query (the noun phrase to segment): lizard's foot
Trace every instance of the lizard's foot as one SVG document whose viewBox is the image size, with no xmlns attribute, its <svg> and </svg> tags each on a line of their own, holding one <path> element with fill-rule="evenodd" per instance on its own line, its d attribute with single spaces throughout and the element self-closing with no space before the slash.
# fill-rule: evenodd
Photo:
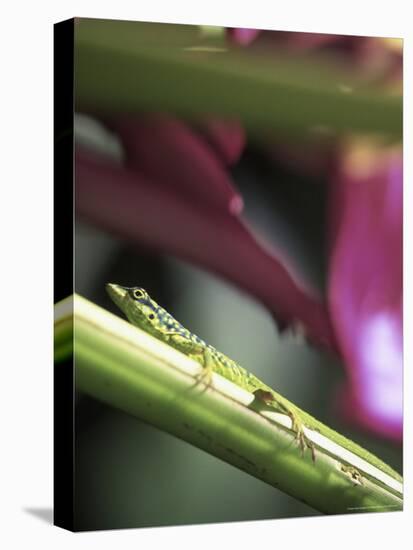
<svg viewBox="0 0 413 550">
<path fill-rule="evenodd" d="M 196 380 L 197 378 L 196 385 L 197 385 L 201 383 L 205 384 L 206 388 L 210 387 L 212 384 L 212 374 L 213 370 L 211 368 L 205 367 L 204 367 L 200 373 L 196 375 Z"/>
<path fill-rule="evenodd" d="M 306 448 L 310 449 L 313 462 L 315 462 L 315 448 L 313 442 L 306 436 L 302 422 L 296 413 L 283 403 L 277 400 L 273 393 L 269 391 L 259 389 L 254 392 L 255 397 L 270 406 L 275 405 L 275 408 L 281 412 L 289 416 L 292 422 L 291 428 L 295 435 L 294 440 L 298 442 L 303 457 Z"/>
<path fill-rule="evenodd" d="M 201 352 L 202 356 L 202 364 L 203 368 L 201 372 L 197 376 L 196 374 L 197 381 L 195 385 L 201 383 L 205 384 L 205 390 L 212 385 L 213 361 L 209 349 L 203 348 Z"/>
<path fill-rule="evenodd" d="M 204 351 L 203 356 L 203 365 L 202 371 L 196 376 L 197 382 L 196 380 L 195 387 L 199 384 L 205 384 L 204 391 L 209 388 L 212 384 L 213 364 L 211 360 L 210 354 Z"/>
<path fill-rule="evenodd" d="M 288 414 L 292 421 L 292 429 L 295 433 L 295 439 L 298 443 L 299 447 L 300 447 L 302 456 L 304 455 L 306 448 L 310 449 L 311 453 L 312 461 L 315 462 L 315 448 L 313 442 L 306 436 L 302 422 L 298 419 L 294 412 L 289 411 Z"/>
</svg>

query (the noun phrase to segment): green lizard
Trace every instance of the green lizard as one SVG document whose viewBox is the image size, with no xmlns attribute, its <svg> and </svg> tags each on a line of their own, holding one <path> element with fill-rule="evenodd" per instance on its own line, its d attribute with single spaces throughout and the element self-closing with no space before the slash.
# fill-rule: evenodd
<svg viewBox="0 0 413 550">
<path fill-rule="evenodd" d="M 142 287 L 126 287 L 115 284 L 107 284 L 106 288 L 109 295 L 114 302 L 123 312 L 131 323 L 200 363 L 204 369 L 201 378 L 209 384 L 212 371 L 217 373 L 254 395 L 256 399 L 277 412 L 285 414 L 291 418 L 292 424 L 291 428 L 302 452 L 306 449 L 310 450 L 313 461 L 315 460 L 315 448 L 313 443 L 305 434 L 304 427 L 316 431 L 369 462 L 397 480 L 402 481 L 400 475 L 376 457 L 359 446 L 320 422 L 296 406 L 231 359 L 188 330 L 171 315 L 154 301 Z"/>
</svg>

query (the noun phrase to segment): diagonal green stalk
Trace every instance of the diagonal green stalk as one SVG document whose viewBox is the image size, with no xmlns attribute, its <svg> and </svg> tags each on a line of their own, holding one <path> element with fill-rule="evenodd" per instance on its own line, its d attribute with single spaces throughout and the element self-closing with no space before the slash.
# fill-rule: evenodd
<svg viewBox="0 0 413 550">
<path fill-rule="evenodd" d="M 74 326 L 75 378 L 77 388 L 100 400 L 142 419 L 210 453 L 325 513 L 402 510 L 402 489 L 398 476 L 374 476 L 375 467 L 366 463 L 361 485 L 352 476 L 351 464 L 340 462 L 340 452 L 317 447 L 317 457 L 314 463 L 309 455 L 301 456 L 288 425 L 288 418 L 280 414 L 265 415 L 251 409 L 252 395 L 214 373 L 211 387 L 206 388 L 195 379 L 200 370 L 199 364 L 114 315 L 79 296 L 74 294 Z M 71 297 L 56 305 L 56 356 L 59 361 L 69 352 L 71 335 L 67 328 L 72 320 Z"/>
</svg>

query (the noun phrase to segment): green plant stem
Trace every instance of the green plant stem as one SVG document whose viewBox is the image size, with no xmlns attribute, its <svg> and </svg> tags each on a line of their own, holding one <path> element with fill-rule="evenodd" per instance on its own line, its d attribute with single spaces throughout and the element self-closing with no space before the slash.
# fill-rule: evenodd
<svg viewBox="0 0 413 550">
<path fill-rule="evenodd" d="M 207 113 L 239 120 L 252 132 L 265 129 L 313 140 L 319 131 L 331 133 L 344 131 L 382 134 L 400 138 L 402 131 L 402 98 L 367 88 L 363 82 L 343 67 L 339 68 L 336 60 L 305 57 L 299 60 L 285 53 L 279 57 L 273 50 L 259 52 L 244 48 L 230 47 L 223 34 L 214 39 L 204 37 L 198 27 L 182 25 L 165 25 L 120 21 L 79 19 L 75 29 L 75 55 L 76 109 L 107 113 L 140 113 L 146 111 L 169 112 L 188 117 L 205 117 Z"/>
<path fill-rule="evenodd" d="M 73 306 L 74 308 L 73 296 L 70 296 L 56 304 L 54 314 L 55 318 L 54 331 L 54 359 L 55 363 L 59 363 L 71 357 L 73 353 Z"/>
<path fill-rule="evenodd" d="M 199 364 L 114 315 L 75 294 L 74 299 L 74 346 L 76 363 L 75 374 L 76 385 L 81 391 L 135 416 L 200 448 L 285 492 L 324 513 L 338 513 L 368 511 L 402 510 L 402 496 L 400 492 L 364 474 L 363 484 L 355 484 L 341 469 L 341 462 L 329 453 L 318 449 L 315 463 L 308 454 L 302 457 L 291 432 L 281 420 L 273 421 L 251 409 L 248 405 L 252 396 L 237 386 L 215 374 L 211 386 L 206 388 L 194 378 L 200 368 Z M 67 349 L 61 338 L 58 345 Z M 70 318 L 70 313 L 65 312 L 62 317 Z M 62 324 L 61 316 L 55 321 Z"/>
</svg>

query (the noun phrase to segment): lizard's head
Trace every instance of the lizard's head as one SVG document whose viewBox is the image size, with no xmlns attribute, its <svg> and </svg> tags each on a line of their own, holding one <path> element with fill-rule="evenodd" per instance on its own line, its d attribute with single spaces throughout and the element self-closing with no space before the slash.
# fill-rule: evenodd
<svg viewBox="0 0 413 550">
<path fill-rule="evenodd" d="M 160 323 L 158 312 L 160 308 L 157 303 L 153 301 L 145 290 L 140 287 L 125 287 L 116 284 L 108 283 L 106 289 L 109 295 L 114 302 L 123 312 L 132 324 L 139 327 L 148 332 L 156 335 L 159 329 Z"/>
</svg>

